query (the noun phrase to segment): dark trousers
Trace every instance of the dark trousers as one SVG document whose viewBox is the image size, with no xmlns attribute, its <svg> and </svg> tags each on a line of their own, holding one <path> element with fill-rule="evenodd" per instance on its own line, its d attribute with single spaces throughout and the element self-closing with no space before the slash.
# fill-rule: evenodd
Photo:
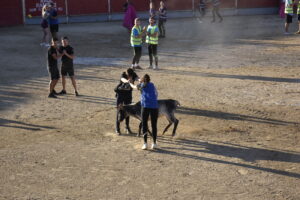
<svg viewBox="0 0 300 200">
<path fill-rule="evenodd" d="M 142 124 L 144 140 L 144 143 L 147 143 L 147 139 L 148 125 L 147 121 L 148 122 L 149 116 L 150 114 L 151 120 L 152 132 L 153 138 L 153 142 L 156 143 L 157 133 L 157 125 L 158 113 L 158 109 L 148 108 L 144 108 L 143 106 L 141 111 L 142 117 Z"/>
<path fill-rule="evenodd" d="M 165 37 L 166 31 L 165 32 L 165 27 L 164 23 L 165 25 L 165 20 L 163 19 L 159 19 L 158 23 L 159 33 L 160 31 L 160 36 Z"/>
<path fill-rule="evenodd" d="M 148 46 L 148 50 L 150 65 L 152 65 L 153 61 L 153 57 L 155 58 L 155 62 L 156 66 L 158 65 L 158 61 L 157 50 L 157 45 L 153 44 L 149 44 Z"/>
<path fill-rule="evenodd" d="M 130 129 L 129 124 L 130 120 L 129 115 L 126 119 L 125 116 L 125 115 L 123 111 L 118 109 L 117 108 L 116 123 L 116 131 L 120 132 L 120 122 L 124 120 L 125 117 L 126 127 L 126 129 Z M 123 103 L 125 105 L 131 104 L 132 100 L 130 99 L 124 99 L 117 97 L 117 106 Z"/>
<path fill-rule="evenodd" d="M 221 22 L 223 19 L 219 12 L 219 7 L 218 6 L 214 6 L 212 10 L 213 18 L 212 22 L 213 21 L 214 23 L 215 19 L 215 15 L 217 15 L 219 18 Z"/>
<path fill-rule="evenodd" d="M 134 52 L 134 56 L 132 62 L 132 64 L 139 64 L 140 59 L 142 55 L 142 47 L 133 47 Z"/>
</svg>

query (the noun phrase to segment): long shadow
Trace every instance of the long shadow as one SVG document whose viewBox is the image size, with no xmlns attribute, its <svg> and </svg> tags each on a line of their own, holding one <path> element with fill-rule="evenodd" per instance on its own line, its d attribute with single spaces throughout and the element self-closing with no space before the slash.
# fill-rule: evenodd
<svg viewBox="0 0 300 200">
<path fill-rule="evenodd" d="M 59 97 L 60 100 L 75 101 L 77 101 L 89 103 L 101 104 L 110 105 L 116 105 L 116 100 L 112 98 L 101 97 L 85 95 L 83 94 L 79 94 L 81 95 L 75 98 L 70 99 L 69 97 L 68 99 L 61 97 Z"/>
<path fill-rule="evenodd" d="M 31 124 L 26 123 L 13 120 L 11 120 L 0 118 L 0 127 L 5 127 L 16 128 L 23 129 L 27 130 L 36 131 L 43 129 L 56 129 L 53 127 L 47 126 L 43 126 L 39 125 Z"/>
<path fill-rule="evenodd" d="M 199 156 L 191 154 L 197 152 L 224 156 L 232 158 L 233 157 L 242 159 L 247 162 L 252 162 L 258 160 L 276 161 L 280 161 L 294 163 L 300 163 L 300 154 L 295 154 L 278 151 L 248 147 L 244 148 L 215 144 L 205 142 L 183 139 L 179 140 L 175 142 L 170 142 L 170 140 L 163 138 L 159 138 L 159 143 L 167 143 L 179 146 L 173 147 L 165 147 L 162 149 L 158 149 L 154 152 L 158 153 L 171 155 L 186 158 L 204 161 L 242 167 L 282 175 L 295 178 L 300 178 L 300 173 L 291 172 L 264 167 L 256 166 L 250 164 L 238 163 L 235 162 L 216 159 Z M 179 152 L 177 151 L 183 151 L 188 153 Z"/>
<path fill-rule="evenodd" d="M 217 111 L 212 111 L 199 109 L 184 107 L 180 107 L 175 111 L 178 113 L 186 115 L 202 116 L 207 117 L 221 119 L 228 120 L 247 121 L 259 123 L 263 123 L 277 125 L 284 125 L 299 124 L 296 122 L 290 122 L 279 120 L 267 118 L 263 118 L 245 115 L 236 114 L 232 113 L 228 113 Z"/>
<path fill-rule="evenodd" d="M 77 76 L 78 80 L 88 80 L 92 81 L 105 82 L 115 82 L 119 81 L 116 79 L 106 78 L 91 76 L 83 75 L 79 75 Z"/>
<path fill-rule="evenodd" d="M 286 78 L 274 77 L 256 76 L 242 75 L 238 75 L 218 74 L 214 73 L 198 72 L 188 71 L 178 70 L 160 69 L 158 72 L 166 73 L 174 75 L 175 74 L 181 75 L 198 76 L 204 77 L 221 78 L 235 79 L 244 80 L 251 80 L 260 81 L 275 82 L 294 83 L 300 83 L 300 78 Z"/>
</svg>

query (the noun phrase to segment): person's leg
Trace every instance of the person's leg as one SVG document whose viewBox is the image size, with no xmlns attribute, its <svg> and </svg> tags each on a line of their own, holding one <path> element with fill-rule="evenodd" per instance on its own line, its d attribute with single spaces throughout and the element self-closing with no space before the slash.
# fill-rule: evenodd
<svg viewBox="0 0 300 200">
<path fill-rule="evenodd" d="M 157 70 L 158 65 L 158 61 L 157 48 L 158 45 L 152 45 L 152 53 L 155 59 L 155 67 Z"/>
<path fill-rule="evenodd" d="M 43 33 L 42 44 L 45 43 L 47 43 L 47 39 L 46 41 L 47 37 L 47 29 L 45 28 L 43 28 Z"/>
<path fill-rule="evenodd" d="M 134 66 L 136 62 L 137 52 L 137 51 L 136 47 L 133 47 L 133 52 L 134 54 L 132 62 L 132 66 Z"/>
<path fill-rule="evenodd" d="M 212 11 L 212 15 L 213 17 L 212 22 L 215 22 L 215 14 L 216 10 L 215 6 L 213 6 Z"/>
<path fill-rule="evenodd" d="M 158 22 L 159 33 L 159 37 L 163 36 L 162 28 L 163 22 L 160 18 Z"/>
<path fill-rule="evenodd" d="M 139 65 L 139 62 L 142 55 L 142 47 L 137 47 L 137 54 L 136 65 Z"/>
<path fill-rule="evenodd" d="M 149 113 L 150 115 L 149 110 L 150 109 L 142 107 L 141 113 L 142 115 L 142 127 L 144 139 L 144 144 L 148 143 L 147 142 L 147 138 L 148 126 L 148 123 Z"/>
<path fill-rule="evenodd" d="M 120 135 L 121 134 L 120 131 L 120 122 L 122 118 L 121 119 L 121 114 L 122 114 L 120 110 L 119 111 L 118 107 L 121 103 L 122 101 L 118 95 L 116 104 L 117 106 L 116 121 L 116 128 L 115 130 L 116 134 Z"/>
<path fill-rule="evenodd" d="M 165 22 L 166 21 L 162 21 L 162 37 L 165 37 L 166 35 Z"/>
<path fill-rule="evenodd" d="M 148 44 L 148 49 L 149 61 L 150 63 L 149 68 L 152 68 L 153 61 L 152 52 L 152 45 L 150 44 Z"/>
<path fill-rule="evenodd" d="M 77 88 L 76 83 L 75 76 L 71 76 L 70 78 L 72 82 L 73 87 L 75 91 L 76 92 L 77 92 Z"/>
<path fill-rule="evenodd" d="M 223 19 L 219 11 L 219 6 L 217 6 L 216 9 L 216 13 L 219 18 L 219 21 L 222 22 L 223 20 Z"/>
<path fill-rule="evenodd" d="M 49 92 L 52 93 L 53 93 L 55 87 L 58 81 L 59 80 L 51 80 L 49 86 Z"/>
<path fill-rule="evenodd" d="M 125 119 L 126 125 L 126 130 L 128 134 L 131 134 L 132 133 L 130 127 L 129 122 L 130 124 L 130 117 L 129 116 Z M 125 105 L 128 105 L 132 103 L 132 99 L 129 99 L 125 101 Z"/>
<path fill-rule="evenodd" d="M 151 109 L 151 123 L 152 131 L 153 139 L 153 143 L 156 144 L 157 134 L 157 127 L 158 113 L 158 109 Z"/>
<path fill-rule="evenodd" d="M 66 81 L 65 76 L 62 75 L 62 85 L 63 89 L 61 90 L 66 91 Z"/>
</svg>

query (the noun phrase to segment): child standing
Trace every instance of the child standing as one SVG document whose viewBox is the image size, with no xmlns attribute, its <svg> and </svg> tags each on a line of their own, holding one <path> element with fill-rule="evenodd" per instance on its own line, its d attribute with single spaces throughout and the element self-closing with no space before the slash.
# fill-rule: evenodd
<svg viewBox="0 0 300 200">
<path fill-rule="evenodd" d="M 79 96 L 76 85 L 76 83 L 74 75 L 74 69 L 73 65 L 74 53 L 73 49 L 69 44 L 69 40 L 66 36 L 62 38 L 62 45 L 59 50 L 60 53 L 62 57 L 61 59 L 62 63 L 61 69 L 62 81 L 63 90 L 58 94 L 64 95 L 62 94 L 66 94 L 66 83 L 65 76 L 69 76 L 72 82 L 73 87 L 74 87 L 76 97 L 77 96 Z"/>
</svg>

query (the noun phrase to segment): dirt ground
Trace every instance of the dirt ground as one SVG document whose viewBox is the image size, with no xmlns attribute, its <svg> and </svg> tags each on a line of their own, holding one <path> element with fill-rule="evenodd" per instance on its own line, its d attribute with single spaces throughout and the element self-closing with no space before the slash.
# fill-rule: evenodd
<svg viewBox="0 0 300 200">
<path fill-rule="evenodd" d="M 103 23 L 64 24 L 60 26 L 60 35 L 69 35 L 77 57 L 75 66 L 79 89 L 80 97 L 75 97 L 69 79 L 67 83 L 68 95 L 53 99 L 47 98 L 49 78 L 46 67 L 46 49 L 39 46 L 42 33 L 39 26 L 32 26 L 5 28 L 0 29 L 1 56 L 0 79 L 0 199 L 10 200 L 73 199 L 166 199 L 279 200 L 283 199 L 300 200 L 300 87 L 300 66 L 299 62 L 300 48 L 300 37 L 296 35 L 283 36 L 283 21 L 276 16 L 245 16 L 241 17 L 226 17 L 223 23 L 211 24 L 207 18 L 203 24 L 192 18 L 167 21 L 167 38 L 160 40 L 159 48 L 160 70 L 155 71 L 146 69 L 137 71 L 140 76 L 149 73 L 158 90 L 160 99 L 170 98 L 178 100 L 182 106 L 176 111 L 176 117 L 180 120 L 176 136 L 171 138 L 171 130 L 162 136 L 162 130 L 167 124 L 167 119 L 160 118 L 159 123 L 158 150 L 141 151 L 142 139 L 125 133 L 123 123 L 121 136 L 114 135 L 114 126 L 116 113 L 114 88 L 117 84 L 121 73 L 130 65 L 132 51 L 129 45 L 129 35 L 119 22 Z M 147 48 L 144 46 L 141 66 L 146 68 L 148 64 Z M 138 129 L 138 120 L 131 119 L 131 127 L 136 133 Z M 139 101 L 139 93 L 134 91 L 134 102 Z M 294 23 L 290 30 L 296 31 L 297 27 Z M 61 91 L 61 82 L 56 90 Z"/>
</svg>

